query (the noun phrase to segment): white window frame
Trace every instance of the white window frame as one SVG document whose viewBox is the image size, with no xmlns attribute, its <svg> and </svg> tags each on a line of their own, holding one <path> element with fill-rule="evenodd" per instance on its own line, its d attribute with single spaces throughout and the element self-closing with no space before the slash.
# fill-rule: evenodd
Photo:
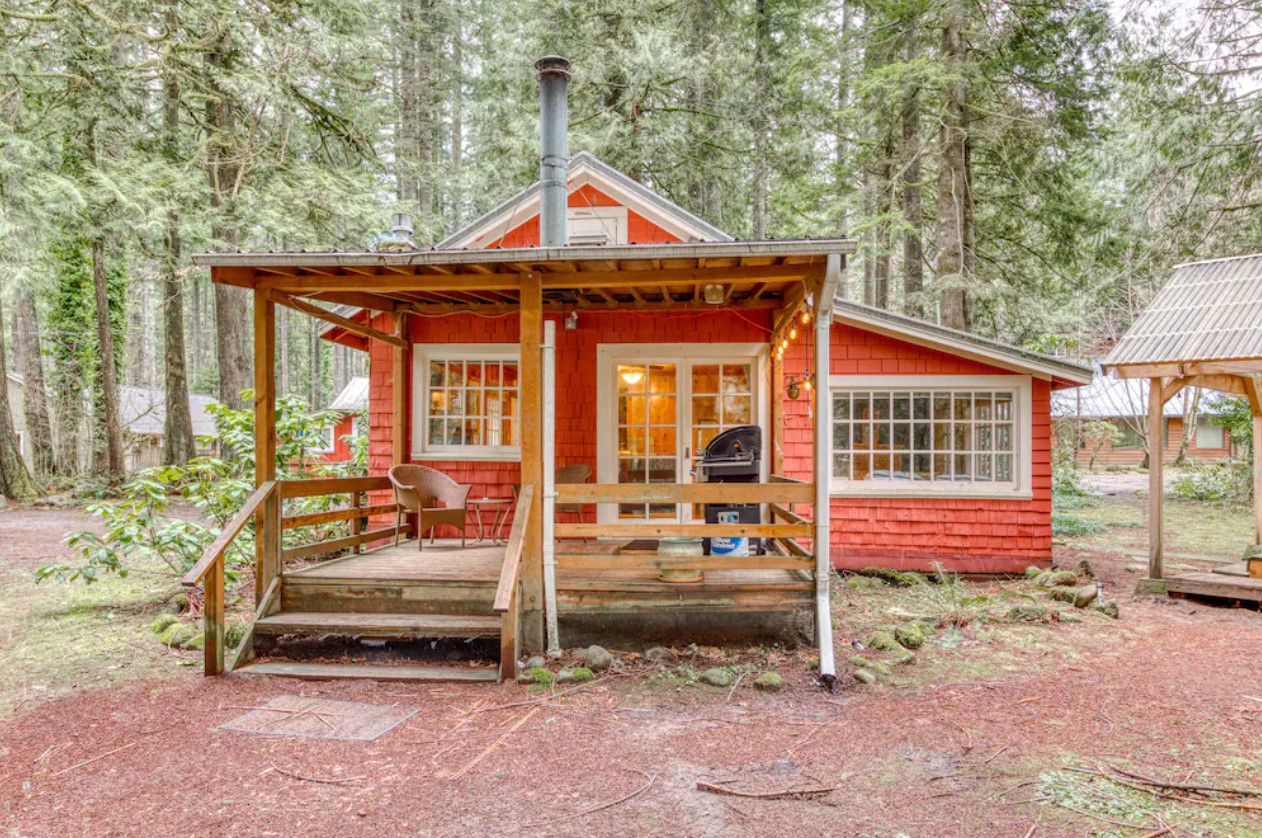
<svg viewBox="0 0 1262 838">
<path fill-rule="evenodd" d="M 903 497 L 1028 500 L 1032 498 L 1032 377 L 1019 375 L 988 375 L 966 376 L 940 375 L 833 375 L 829 377 L 830 393 L 830 415 L 822 418 L 828 425 L 827 437 L 831 464 L 832 444 L 831 394 L 838 392 L 865 391 L 875 392 L 906 391 L 934 392 L 971 390 L 1012 392 L 1014 401 L 1013 446 L 1013 482 L 1000 484 L 917 481 L 854 481 L 837 479 L 829 471 L 830 495 L 840 497 L 896 498 Z"/>
<path fill-rule="evenodd" d="M 518 364 L 518 404 L 521 405 L 520 346 L 516 343 L 469 343 L 413 344 L 413 416 L 411 458 L 432 460 L 521 462 L 521 445 L 431 445 L 427 443 L 430 405 L 428 372 L 430 361 L 488 361 L 511 362 Z"/>
</svg>

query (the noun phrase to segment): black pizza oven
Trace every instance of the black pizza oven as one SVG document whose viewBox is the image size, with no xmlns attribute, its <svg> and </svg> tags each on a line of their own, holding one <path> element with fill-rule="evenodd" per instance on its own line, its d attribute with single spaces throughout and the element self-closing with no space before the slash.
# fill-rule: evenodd
<svg viewBox="0 0 1262 838">
<path fill-rule="evenodd" d="M 717 435 L 708 445 L 696 470 L 696 481 L 710 483 L 755 483 L 760 481 L 761 465 L 761 428 L 750 425 L 732 428 Z M 762 518 L 761 506 L 757 504 L 713 503 L 705 505 L 705 519 L 707 524 L 726 523 L 759 524 Z M 720 539 L 705 539 L 706 554 L 719 552 L 717 543 Z M 748 546 L 751 553 L 762 553 L 761 540 L 751 539 Z M 723 539 L 725 548 L 733 539 Z"/>
</svg>

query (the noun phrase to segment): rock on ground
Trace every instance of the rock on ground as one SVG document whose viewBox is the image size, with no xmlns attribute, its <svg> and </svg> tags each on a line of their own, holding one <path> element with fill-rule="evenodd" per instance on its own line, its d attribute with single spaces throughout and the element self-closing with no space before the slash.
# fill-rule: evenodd
<svg viewBox="0 0 1262 838">
<path fill-rule="evenodd" d="M 914 650 L 920 648 L 927 639 L 924 627 L 918 621 L 911 621 L 898 626 L 894 632 L 894 636 L 899 645 L 907 649 Z"/>
<path fill-rule="evenodd" d="M 699 676 L 699 680 L 704 683 L 717 687 L 731 687 L 735 680 L 734 676 L 730 670 L 723 668 L 715 667 L 705 671 Z"/>
<path fill-rule="evenodd" d="M 663 665 L 673 665 L 677 660 L 676 655 L 667 648 L 658 646 L 649 649 L 645 654 L 645 659 L 651 662 Z"/>
<path fill-rule="evenodd" d="M 612 654 L 602 647 L 597 645 L 591 645 L 585 652 L 583 657 L 587 668 L 596 671 L 608 669 L 613 664 L 613 658 Z"/>
<path fill-rule="evenodd" d="M 754 687 L 759 690 L 766 692 L 778 692 L 783 688 L 784 684 L 782 676 L 775 672 L 767 672 L 760 675 L 754 682 Z"/>
</svg>

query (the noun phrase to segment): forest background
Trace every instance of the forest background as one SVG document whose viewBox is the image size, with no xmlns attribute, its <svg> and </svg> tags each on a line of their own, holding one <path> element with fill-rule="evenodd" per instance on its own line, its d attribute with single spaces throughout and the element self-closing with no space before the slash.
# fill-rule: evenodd
<svg viewBox="0 0 1262 838">
<path fill-rule="evenodd" d="M 1085 0 L 592 0 L 0 0 L 0 367 L 24 378 L 31 463 L 18 458 L 7 404 L 0 404 L 0 494 L 20 496 L 85 469 L 77 450 L 91 450 L 87 471 L 113 481 L 123 472 L 120 385 L 163 390 L 167 405 L 163 459 L 179 465 L 195 454 L 186 394 L 207 393 L 236 408 L 251 383 L 249 297 L 190 264 L 191 253 L 214 250 L 365 249 L 387 236 L 391 212 L 411 213 L 420 244 L 436 242 L 537 177 L 537 95 L 532 61 L 549 52 L 572 60 L 570 149 L 588 151 L 738 238 L 854 235 L 860 247 L 844 278 L 847 297 L 1043 351 L 1093 358 L 1118 337 L 1178 262 L 1250 252 L 1262 241 L 1262 99 L 1262 2 L 1239 0 L 1193 3 Z M 367 364 L 362 354 L 318 340 L 318 320 L 278 312 L 278 388 L 320 408 Z"/>
</svg>

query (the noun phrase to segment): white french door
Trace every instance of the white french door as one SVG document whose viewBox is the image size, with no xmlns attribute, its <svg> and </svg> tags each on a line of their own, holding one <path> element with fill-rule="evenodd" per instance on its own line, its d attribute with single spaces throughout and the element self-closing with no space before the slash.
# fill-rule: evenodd
<svg viewBox="0 0 1262 838">
<path fill-rule="evenodd" d="M 694 468 L 712 438 L 727 428 L 751 424 L 767 426 L 762 394 L 766 371 L 766 351 L 762 344 L 676 345 L 603 345 L 598 348 L 598 481 L 602 483 L 692 483 Z M 690 522 L 702 518 L 701 507 L 636 503 L 601 506 L 597 519 L 602 522 Z"/>
</svg>

